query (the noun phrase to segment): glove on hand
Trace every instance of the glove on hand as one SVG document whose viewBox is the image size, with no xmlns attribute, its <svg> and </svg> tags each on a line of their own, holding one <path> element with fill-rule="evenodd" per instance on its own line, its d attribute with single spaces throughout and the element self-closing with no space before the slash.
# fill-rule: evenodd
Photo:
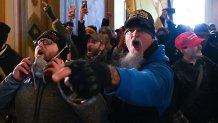
<svg viewBox="0 0 218 123">
<path fill-rule="evenodd" d="M 81 98 L 86 98 L 84 99 L 90 98 L 95 95 L 102 91 L 103 88 L 106 87 L 110 86 L 112 82 L 111 75 L 109 68 L 107 65 L 99 63 L 86 61 L 77 60 L 77 61 L 72 62 L 69 66 L 72 71 L 72 74 L 69 79 L 75 91 Z"/>
<path fill-rule="evenodd" d="M 54 14 L 52 9 L 51 6 L 47 5 L 44 9 L 44 10 L 47 15 L 51 20 L 52 22 L 56 20 L 57 19 Z"/>
</svg>

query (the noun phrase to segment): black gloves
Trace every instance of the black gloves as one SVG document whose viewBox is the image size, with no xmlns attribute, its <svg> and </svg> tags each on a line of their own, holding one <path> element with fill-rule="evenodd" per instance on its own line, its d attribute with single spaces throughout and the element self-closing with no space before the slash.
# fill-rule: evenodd
<svg viewBox="0 0 218 123">
<path fill-rule="evenodd" d="M 44 10 L 49 18 L 50 18 L 52 22 L 57 19 L 54 14 L 52 9 L 48 4 L 44 9 Z"/>
<path fill-rule="evenodd" d="M 112 81 L 111 76 L 111 74 L 108 66 L 104 64 L 94 62 L 78 60 L 77 61 L 73 61 L 69 66 L 72 71 L 72 73 L 69 79 L 71 84 L 73 87 L 75 91 L 81 98 L 86 98 L 84 99 L 90 98 L 95 95 L 96 95 L 103 90 L 104 87 L 108 87 L 111 86 Z"/>
</svg>

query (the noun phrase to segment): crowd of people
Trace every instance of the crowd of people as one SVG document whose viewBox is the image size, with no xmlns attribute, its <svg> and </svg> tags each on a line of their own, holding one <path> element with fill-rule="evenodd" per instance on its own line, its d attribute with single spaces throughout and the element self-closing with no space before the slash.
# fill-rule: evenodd
<svg viewBox="0 0 218 123">
<path fill-rule="evenodd" d="M 113 31 L 109 26 L 111 14 L 107 12 L 99 30 L 93 25 L 85 27 L 84 18 L 88 12 L 88 8 L 81 7 L 78 23 L 78 35 L 75 35 L 72 30 L 74 25 L 71 21 L 63 23 L 55 16 L 50 5 L 42 1 L 43 8 L 45 13 L 52 23 L 53 28 L 44 32 L 33 42 L 35 46 L 34 57 L 27 57 L 22 59 L 6 42 L 10 27 L 4 23 L 0 23 L 0 67 L 4 74 L 1 74 L 0 93 L 0 123 L 93 123 L 218 123 L 218 85 L 217 81 L 218 71 L 217 58 L 218 40 L 215 25 L 199 24 L 193 29 L 185 25 L 180 25 L 176 26 L 168 17 L 166 9 L 160 17 L 164 27 L 156 29 L 152 15 L 148 12 L 142 9 L 133 11 L 129 14 L 123 26 Z M 71 9 L 68 14 L 69 19 L 74 18 L 75 14 Z"/>
</svg>

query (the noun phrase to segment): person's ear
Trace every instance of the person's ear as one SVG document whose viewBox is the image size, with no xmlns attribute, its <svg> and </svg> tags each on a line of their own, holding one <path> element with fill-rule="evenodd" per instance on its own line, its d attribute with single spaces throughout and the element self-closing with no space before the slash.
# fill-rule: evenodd
<svg viewBox="0 0 218 123">
<path fill-rule="evenodd" d="M 105 49 L 106 45 L 101 43 L 100 46 L 100 50 L 103 51 Z"/>
<path fill-rule="evenodd" d="M 185 51 L 184 50 L 184 49 L 181 48 L 177 50 L 182 53 L 183 55 Z"/>
</svg>

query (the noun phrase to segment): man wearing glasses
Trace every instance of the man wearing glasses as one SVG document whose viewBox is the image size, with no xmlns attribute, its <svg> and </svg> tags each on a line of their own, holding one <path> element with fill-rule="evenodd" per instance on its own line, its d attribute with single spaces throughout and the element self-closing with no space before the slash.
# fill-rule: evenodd
<svg viewBox="0 0 218 123">
<path fill-rule="evenodd" d="M 23 59 L 16 67 L 6 78 L 0 85 L 0 112 L 4 112 L 5 109 L 11 101 L 14 101 L 17 119 L 16 123 L 58 123 L 62 122 L 64 123 L 71 122 L 69 123 L 79 122 L 77 117 L 76 117 L 75 113 L 69 105 L 63 100 L 56 83 L 52 83 L 50 80 L 50 73 L 43 73 L 48 67 L 52 67 L 57 70 L 58 69 L 65 66 L 64 62 L 66 59 L 68 51 L 64 49 L 66 49 L 66 42 L 62 36 L 58 33 L 52 30 L 49 30 L 40 35 L 34 43 L 36 47 L 35 48 L 35 52 L 34 54 L 35 58 L 28 57 Z"/>
</svg>

